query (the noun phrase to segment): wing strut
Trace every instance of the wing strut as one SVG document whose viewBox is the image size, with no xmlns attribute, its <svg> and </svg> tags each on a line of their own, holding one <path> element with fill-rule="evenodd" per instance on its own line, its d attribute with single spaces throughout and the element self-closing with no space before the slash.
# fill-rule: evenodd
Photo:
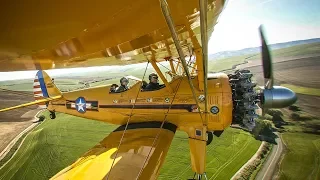
<svg viewBox="0 0 320 180">
<path fill-rule="evenodd" d="M 188 68 L 187 64 L 185 60 L 185 56 L 179 42 L 178 36 L 176 32 L 174 23 L 172 19 L 168 5 L 166 1 L 167 0 L 160 0 L 161 9 L 164 16 L 167 24 L 171 33 L 171 35 L 175 44 L 177 50 L 180 57 L 181 62 L 188 78 L 188 82 L 192 91 L 193 96 L 198 108 L 199 108 L 200 111 L 200 108 L 196 95 L 194 88 Z M 206 124 L 207 123 L 202 120 L 202 122 L 205 126 Z M 201 120 L 202 118 L 202 116 L 200 112 Z"/>
<path fill-rule="evenodd" d="M 199 0 L 200 2 L 199 7 L 200 5 L 200 21 L 201 35 L 202 53 L 203 64 L 204 82 L 204 87 L 205 105 L 205 113 L 209 112 L 208 111 L 208 91 L 207 82 L 208 64 L 208 44 L 207 25 L 207 17 L 208 1 L 206 0 Z M 207 122 L 207 117 L 206 119 L 206 124 Z"/>
<path fill-rule="evenodd" d="M 202 122 L 202 128 L 197 130 L 201 132 L 201 133 L 200 137 L 196 138 L 192 137 L 195 135 L 189 135 L 189 141 L 191 157 L 192 170 L 198 174 L 199 174 L 198 178 L 201 178 L 204 173 L 205 175 L 206 157 L 206 138 L 204 134 L 206 134 L 207 128 L 207 113 L 205 113 L 205 118 L 203 118 L 202 113 L 203 112 L 199 111 L 199 115 L 200 115 Z M 175 28 L 174 23 L 172 19 L 168 5 L 166 1 L 167 0 L 160 0 L 161 9 L 164 16 L 177 50 L 180 57 L 181 62 L 188 78 L 188 82 L 190 86 L 193 96 L 194 99 L 200 111 L 200 107 L 196 96 L 195 89 L 192 82 L 187 63 L 186 62 L 184 54 L 180 45 L 178 37 Z M 204 71 L 205 75 L 205 81 L 207 76 L 206 71 Z M 204 98 L 207 99 L 207 97 Z M 206 103 L 207 105 L 207 100 Z"/>
</svg>

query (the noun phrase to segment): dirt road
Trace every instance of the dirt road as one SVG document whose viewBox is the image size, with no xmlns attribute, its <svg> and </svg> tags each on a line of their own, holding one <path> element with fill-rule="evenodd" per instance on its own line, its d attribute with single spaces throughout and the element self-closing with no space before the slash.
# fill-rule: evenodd
<svg viewBox="0 0 320 180">
<path fill-rule="evenodd" d="M 257 180 L 268 180 L 272 179 L 274 172 L 279 161 L 282 153 L 283 151 L 283 143 L 279 133 L 274 133 L 279 137 L 275 139 L 275 140 L 277 144 L 273 145 L 272 151 L 270 153 L 263 165 L 261 169 L 258 173 L 256 177 Z"/>
</svg>

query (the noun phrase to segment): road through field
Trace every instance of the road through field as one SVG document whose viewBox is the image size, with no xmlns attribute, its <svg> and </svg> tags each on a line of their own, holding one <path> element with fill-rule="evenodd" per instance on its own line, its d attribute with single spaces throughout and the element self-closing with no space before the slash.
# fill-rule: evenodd
<svg viewBox="0 0 320 180">
<path fill-rule="evenodd" d="M 274 145 L 271 152 L 264 163 L 261 169 L 258 173 L 256 177 L 257 180 L 267 180 L 272 179 L 274 173 L 277 165 L 281 156 L 283 149 L 283 143 L 279 133 L 274 133 L 279 137 L 275 139 L 275 140 L 277 144 Z"/>
<path fill-rule="evenodd" d="M 20 133 L 8 144 L 6 148 L 4 148 L 4 150 L 0 152 L 0 160 L 1 160 L 9 153 L 11 149 L 22 136 L 26 133 L 27 133 L 39 124 L 40 123 L 32 123 L 32 124 Z M 13 157 L 20 147 L 19 145 L 19 147 L 9 160 L 5 163 L 2 167 L 6 165 L 11 159 Z M 34 122 L 37 118 L 36 116 L 41 112 L 42 112 L 40 109 L 34 117 L 33 120 Z M 23 142 L 22 140 L 21 145 Z M 1 166 L 0 168 L 1 170 Z"/>
</svg>

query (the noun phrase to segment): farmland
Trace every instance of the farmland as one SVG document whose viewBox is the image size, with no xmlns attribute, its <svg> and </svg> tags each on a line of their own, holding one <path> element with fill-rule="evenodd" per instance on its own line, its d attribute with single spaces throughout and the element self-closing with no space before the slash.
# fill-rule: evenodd
<svg viewBox="0 0 320 180">
<path fill-rule="evenodd" d="M 0 116 L 0 151 L 2 151 L 8 144 L 11 140 L 27 127 L 32 124 L 31 120 L 37 111 L 35 111 L 36 107 L 36 106 L 32 106 L 24 108 L 13 110 L 9 112 L 2 112 Z M 20 103 L 24 103 L 29 102 L 33 100 L 33 96 L 31 93 L 27 92 L 19 92 L 3 90 L 0 90 L 0 109 L 20 104 Z"/>
<path fill-rule="evenodd" d="M 0 170 L 0 179 L 21 179 L 22 177 L 28 179 L 46 179 L 51 177 L 59 171 L 76 160 L 82 154 L 101 140 L 109 133 L 114 130 L 116 126 L 100 122 L 88 120 L 64 114 L 58 114 L 56 120 L 49 120 L 47 113 L 46 115 L 48 120 L 44 122 L 28 135 L 22 146 L 14 157 L 5 167 Z M 212 144 L 208 146 L 207 154 L 208 156 L 207 163 L 207 175 L 213 179 L 220 179 L 223 177 L 232 177 L 235 172 L 253 155 L 260 145 L 260 141 L 255 140 L 251 135 L 243 131 L 235 129 L 227 129 L 225 133 L 219 138 L 215 138 Z M 171 146 L 167 157 L 163 167 L 160 173 L 159 179 L 177 178 L 182 179 L 190 178 L 193 174 L 190 165 L 188 138 L 186 134 L 182 132 L 177 132 Z"/>
<path fill-rule="evenodd" d="M 280 171 L 280 179 L 320 179 L 320 136 L 318 135 L 302 133 L 283 133 L 282 137 L 288 149 L 288 151 L 283 160 L 281 164 Z"/>
<path fill-rule="evenodd" d="M 319 99 L 320 79 L 317 74 L 320 70 L 319 55 L 320 43 L 314 43 L 275 50 L 271 53 L 274 55 L 274 76 L 276 85 L 283 85 L 296 91 L 299 99 L 295 105 L 301 109 L 297 112 L 287 109 L 283 109 L 280 118 L 282 125 L 278 128 L 287 146 L 287 151 L 280 165 L 280 179 L 296 178 L 303 179 L 310 177 L 317 177 L 319 162 L 319 128 Z M 98 142 L 117 126 L 83 119 L 59 113 L 55 121 L 47 120 L 27 136 L 26 140 L 12 161 L 0 171 L 0 179 L 19 179 L 23 178 L 30 179 L 47 179 L 69 164 L 73 162 L 82 154 Z M 215 138 L 212 144 L 208 147 L 207 158 L 207 174 L 209 179 L 228 179 L 252 156 L 259 146 L 260 142 L 253 139 L 251 135 L 243 131 L 228 128 L 220 138 Z M 161 170 L 159 179 L 185 179 L 193 176 L 190 165 L 189 147 L 187 136 L 182 132 L 177 132 L 170 149 L 164 165 Z M 142 78 L 146 66 L 135 65 L 131 68 L 125 67 L 121 70 L 95 73 L 91 73 L 92 78 L 81 76 L 75 76 L 56 78 L 55 83 L 62 90 L 66 91 L 83 87 L 82 82 L 90 81 L 90 86 L 96 86 L 117 83 L 123 75 L 132 75 Z M 231 72 L 236 65 L 241 63 L 240 67 L 250 69 L 259 85 L 263 85 L 262 68 L 259 54 L 250 54 L 241 56 L 215 60 L 209 62 L 209 71 L 214 72 L 222 71 Z M 32 80 L 20 80 L 22 81 L 0 82 L 0 88 L 20 91 L 32 91 Z M 32 94 L 24 95 L 13 101 L 12 96 L 3 95 L 2 99 L 7 99 L 6 106 L 32 101 Z M 11 121 L 17 121 L 25 110 L 14 116 L 18 118 Z M 303 118 L 298 120 L 291 119 L 295 112 L 295 117 Z M 153 71 L 150 64 L 146 74 Z M 167 70 L 164 64 L 161 68 L 163 72 Z M 103 76 L 113 77 L 108 80 Z M 307 149 L 302 150 L 303 146 Z M 245 60 L 249 62 L 244 64 Z"/>
</svg>

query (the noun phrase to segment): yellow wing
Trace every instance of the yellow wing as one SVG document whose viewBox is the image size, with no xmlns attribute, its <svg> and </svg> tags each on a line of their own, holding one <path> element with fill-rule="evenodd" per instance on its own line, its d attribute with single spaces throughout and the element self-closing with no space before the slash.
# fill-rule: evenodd
<svg viewBox="0 0 320 180">
<path fill-rule="evenodd" d="M 151 53 L 155 53 L 156 59 L 160 61 L 170 57 L 178 57 L 177 53 L 161 10 L 159 0 L 99 0 L 94 2 L 83 0 L 62 1 L 58 3 L 54 1 L 31 1 L 22 5 L 14 1 L 2 2 L 0 8 L 0 28 L 0 71 L 8 71 L 63 68 L 131 64 L 144 62 L 150 59 Z M 199 0 L 167 0 L 169 5 L 179 38 L 186 56 L 192 54 L 192 49 L 200 48 L 199 13 Z M 226 0 L 208 0 L 208 35 L 210 36 Z"/>
<path fill-rule="evenodd" d="M 121 126 L 111 133 L 97 145 L 90 150 L 74 163 L 61 171 L 56 175 L 52 179 L 102 179 L 123 179 L 127 180 L 134 179 L 156 179 L 159 173 L 159 171 L 163 163 L 177 127 L 170 123 L 164 123 L 161 129 L 161 122 L 146 122 L 140 123 L 129 124 L 125 130 L 126 125 Z"/>
</svg>

